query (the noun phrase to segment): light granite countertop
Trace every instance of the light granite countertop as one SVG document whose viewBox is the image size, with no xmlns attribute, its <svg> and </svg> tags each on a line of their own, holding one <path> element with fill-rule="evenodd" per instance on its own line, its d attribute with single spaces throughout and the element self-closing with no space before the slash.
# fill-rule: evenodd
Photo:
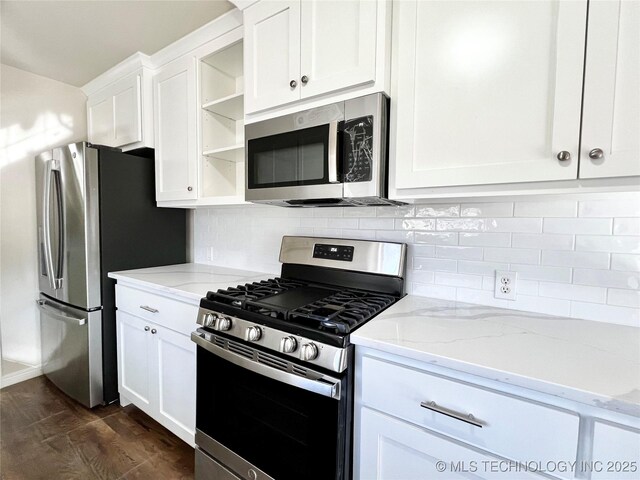
<svg viewBox="0 0 640 480">
<path fill-rule="evenodd" d="M 352 343 L 498 381 L 527 388 L 587 404 L 640 417 L 640 329 L 607 323 L 566 318 L 415 296 L 407 296 L 356 331 L 350 336 Z"/>
<path fill-rule="evenodd" d="M 123 271 L 111 272 L 107 275 L 123 284 L 136 285 L 153 289 L 176 296 L 195 304 L 199 304 L 200 300 L 210 291 L 262 280 L 273 277 L 273 274 L 241 270 L 217 266 L 190 263 Z"/>
</svg>

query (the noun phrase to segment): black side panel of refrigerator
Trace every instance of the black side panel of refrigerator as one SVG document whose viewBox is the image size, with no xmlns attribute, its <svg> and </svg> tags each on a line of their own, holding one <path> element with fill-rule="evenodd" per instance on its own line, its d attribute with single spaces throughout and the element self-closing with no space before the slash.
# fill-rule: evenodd
<svg viewBox="0 0 640 480">
<path fill-rule="evenodd" d="M 182 209 L 157 208 L 155 200 L 154 158 L 130 155 L 107 149 L 99 149 L 100 198 L 101 282 L 103 313 L 102 327 L 104 402 L 110 403 L 118 399 L 115 306 L 115 281 L 107 277 L 108 272 L 182 263 L 186 262 L 186 211 Z"/>
</svg>

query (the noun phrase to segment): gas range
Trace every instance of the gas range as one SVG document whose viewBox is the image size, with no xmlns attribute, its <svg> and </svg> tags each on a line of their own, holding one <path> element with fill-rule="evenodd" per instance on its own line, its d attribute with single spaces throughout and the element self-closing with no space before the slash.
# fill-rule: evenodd
<svg viewBox="0 0 640 480">
<path fill-rule="evenodd" d="M 203 327 L 197 331 L 204 339 L 211 340 L 211 334 L 220 333 L 279 354 L 337 372 L 343 372 L 347 365 L 346 348 L 349 344 L 349 334 L 404 296 L 404 264 L 407 246 L 395 243 L 303 237 L 284 237 L 281 250 L 282 276 L 210 292 L 201 300 L 197 323 Z"/>
<path fill-rule="evenodd" d="M 353 347 L 348 340 L 351 333 L 404 296 L 406 245 L 388 242 L 287 236 L 282 241 L 280 256 L 282 267 L 279 277 L 210 292 L 201 301 L 197 321 L 200 327 L 190 336 L 197 346 L 196 462 L 195 480 L 219 479 L 248 480 L 350 480 L 354 371 Z"/>
</svg>

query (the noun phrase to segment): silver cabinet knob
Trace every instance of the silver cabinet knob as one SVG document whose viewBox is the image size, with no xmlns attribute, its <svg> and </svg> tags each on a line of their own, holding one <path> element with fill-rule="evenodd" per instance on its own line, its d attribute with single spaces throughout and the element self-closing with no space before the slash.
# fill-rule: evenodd
<svg viewBox="0 0 640 480">
<path fill-rule="evenodd" d="M 149 331 L 150 329 L 150 327 L 149 326 L 145 326 L 144 329 L 144 331 Z"/>
<path fill-rule="evenodd" d="M 217 331 L 229 331 L 232 325 L 232 322 L 230 318 L 219 315 L 215 319 L 215 321 L 213 325 L 213 329 Z"/>
<path fill-rule="evenodd" d="M 259 326 L 252 326 L 248 328 L 247 327 L 245 334 L 245 340 L 254 342 L 259 340 L 261 338 L 262 332 Z"/>
<path fill-rule="evenodd" d="M 303 85 L 306 85 L 307 84 L 309 80 L 308 76 L 304 75 L 301 77 L 301 81 Z"/>
<path fill-rule="evenodd" d="M 151 333 L 154 334 L 158 333 L 156 332 L 158 331 L 154 328 L 155 329 L 151 329 Z"/>
<path fill-rule="evenodd" d="M 604 153 L 602 149 L 599 148 L 595 148 L 595 149 L 590 150 L 589 155 L 590 158 L 594 160 L 601 159 L 604 157 Z"/>
<path fill-rule="evenodd" d="M 291 80 L 289 84 L 291 88 L 296 88 L 297 84 L 298 83 L 294 80 Z"/>
<path fill-rule="evenodd" d="M 318 355 L 318 349 L 316 345 L 312 343 L 302 345 L 301 350 L 301 360 L 306 361 L 314 360 Z"/>
<path fill-rule="evenodd" d="M 193 189 L 193 187 L 189 186 L 188 185 L 187 189 L 190 193 Z"/>
<path fill-rule="evenodd" d="M 297 341 L 295 337 L 289 336 L 281 339 L 280 346 L 280 350 L 284 353 L 290 353 L 294 352 L 297 348 Z"/>
<path fill-rule="evenodd" d="M 566 151 L 562 151 L 557 154 L 557 159 L 560 161 L 567 161 L 571 160 L 571 156 L 570 152 Z"/>
</svg>

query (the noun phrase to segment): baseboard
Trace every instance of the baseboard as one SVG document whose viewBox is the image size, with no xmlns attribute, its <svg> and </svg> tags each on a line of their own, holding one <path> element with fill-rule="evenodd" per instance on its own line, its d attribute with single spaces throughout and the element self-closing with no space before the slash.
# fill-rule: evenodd
<svg viewBox="0 0 640 480">
<path fill-rule="evenodd" d="M 43 374 L 41 366 L 34 366 L 32 367 L 28 367 L 19 371 L 0 377 L 0 389 L 37 377 Z"/>
</svg>

